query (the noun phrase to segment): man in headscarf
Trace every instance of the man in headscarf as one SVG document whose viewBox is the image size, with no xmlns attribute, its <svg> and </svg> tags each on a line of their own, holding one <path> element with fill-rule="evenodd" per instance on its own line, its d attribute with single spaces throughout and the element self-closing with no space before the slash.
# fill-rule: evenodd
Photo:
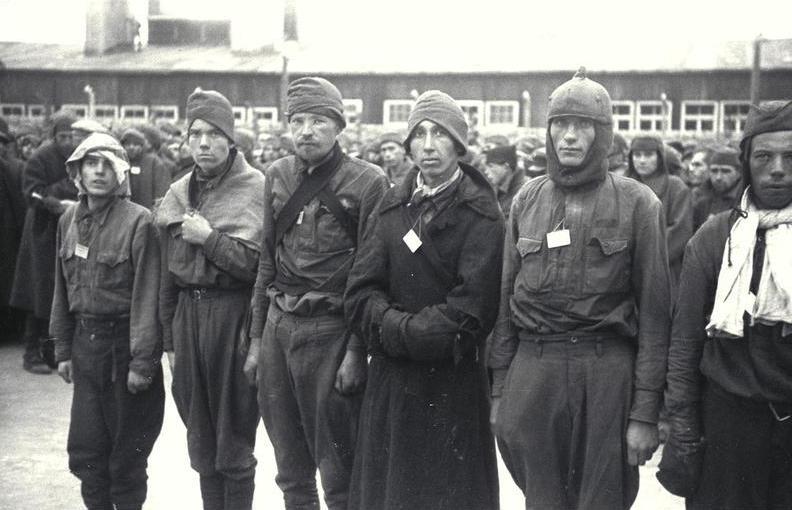
<svg viewBox="0 0 792 510">
<path fill-rule="evenodd" d="M 526 507 L 576 509 L 629 508 L 638 492 L 638 467 L 650 459 L 658 444 L 657 424 L 664 382 L 671 307 L 662 203 L 646 185 L 608 172 L 607 156 L 611 147 L 613 126 L 610 96 L 603 86 L 587 78 L 582 68 L 571 80 L 559 86 L 549 98 L 547 140 L 548 175 L 527 182 L 515 198 L 507 225 L 499 317 L 494 331 L 490 365 L 493 370 L 493 404 L 492 419 L 506 465 L 525 495 Z"/>
<path fill-rule="evenodd" d="M 721 212 L 738 206 L 744 188 L 741 165 L 739 161 L 739 152 L 728 147 L 721 147 L 712 149 L 709 161 L 709 177 L 707 181 L 696 189 L 693 194 L 693 226 L 695 231 L 709 218 Z"/>
<path fill-rule="evenodd" d="M 380 168 L 344 154 L 336 138 L 346 125 L 340 91 L 326 79 L 306 76 L 290 83 L 287 94 L 287 117 L 296 147 L 296 156 L 277 159 L 268 170 L 264 194 L 263 244 L 252 305 L 251 344 L 245 371 L 258 387 L 258 404 L 275 452 L 278 471 L 276 482 L 283 492 L 286 509 L 319 508 L 315 471 L 321 476 L 325 502 L 330 510 L 346 509 L 362 391 L 365 380 L 366 356 L 363 346 L 352 340 L 344 322 L 343 296 L 348 275 L 373 212 L 388 185 Z"/>
<path fill-rule="evenodd" d="M 77 190 L 66 172 L 65 162 L 73 150 L 72 125 L 76 120 L 67 113 L 53 117 L 52 142 L 39 147 L 26 164 L 22 180 L 23 193 L 28 205 L 11 295 L 11 305 L 27 312 L 25 323 L 25 352 L 23 358 L 23 368 L 31 373 L 50 374 L 55 360 L 49 359 L 49 367 L 42 357 L 40 343 L 48 338 L 48 323 L 50 315 L 54 285 L 56 232 L 59 217 L 68 206 L 77 199 Z"/>
<path fill-rule="evenodd" d="M 258 419 L 255 392 L 247 383 L 242 370 L 248 348 L 243 335 L 261 247 L 262 231 L 264 175 L 249 166 L 234 145 L 233 131 L 234 121 L 232 106 L 226 97 L 216 91 L 196 89 L 187 99 L 188 145 L 194 161 L 192 169 L 171 185 L 156 212 L 156 222 L 161 240 L 163 261 L 160 306 L 164 344 L 173 374 L 173 398 L 187 430 L 188 450 L 192 468 L 199 473 L 201 493 L 205 510 L 250 509 L 252 505 L 256 462 L 254 448 Z"/>
<path fill-rule="evenodd" d="M 658 478 L 671 492 L 686 497 L 687 509 L 733 508 L 763 510 L 792 508 L 792 283 L 792 135 L 792 102 L 773 101 L 751 109 L 747 117 L 740 147 L 741 174 L 747 186 L 739 203 L 739 209 L 721 212 L 706 222 L 687 244 L 669 351 L 667 403 L 673 430 L 665 449 Z"/>
<path fill-rule="evenodd" d="M 160 432 L 164 414 L 164 393 L 161 363 L 162 345 L 157 315 L 160 278 L 160 252 L 152 217 L 146 209 L 129 201 L 125 195 L 129 165 L 123 148 L 111 135 L 96 133 L 88 136 L 67 160 L 68 173 L 79 191 L 79 202 L 66 210 L 58 223 L 55 287 L 49 330 L 55 340 L 59 375 L 68 383 L 75 383 L 67 447 L 70 471 L 80 479 L 83 501 L 88 509 L 141 510 L 147 494 L 147 459 Z"/>
<path fill-rule="evenodd" d="M 670 174 L 667 167 L 665 146 L 659 138 L 652 136 L 637 136 L 632 140 L 628 157 L 628 169 L 625 175 L 649 186 L 662 203 L 665 215 L 667 248 L 672 285 L 671 290 L 673 301 L 681 269 L 685 246 L 693 233 L 693 217 L 691 191 L 679 177 Z"/>
<path fill-rule="evenodd" d="M 432 89 L 419 96 L 408 118 L 408 134 L 403 144 L 416 163 L 401 183 L 389 189 L 373 216 L 373 224 L 362 245 L 349 279 L 346 297 L 347 322 L 367 345 L 371 357 L 348 507 L 355 510 L 412 508 L 458 510 L 494 510 L 499 508 L 495 446 L 488 424 L 488 385 L 483 353 L 485 340 L 494 323 L 498 306 L 498 283 L 502 254 L 503 224 L 500 208 L 489 183 L 477 169 L 460 161 L 465 152 L 468 126 L 460 106 L 446 94 Z"/>
</svg>

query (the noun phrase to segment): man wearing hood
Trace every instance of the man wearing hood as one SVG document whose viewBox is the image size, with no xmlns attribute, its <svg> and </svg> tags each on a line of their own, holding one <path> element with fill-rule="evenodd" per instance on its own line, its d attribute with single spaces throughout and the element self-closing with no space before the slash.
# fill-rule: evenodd
<svg viewBox="0 0 792 510">
<path fill-rule="evenodd" d="M 751 109 L 747 117 L 740 146 L 741 174 L 747 185 L 736 210 L 723 211 L 705 222 L 687 245 L 669 352 L 667 402 L 673 429 L 664 453 L 658 477 L 669 491 L 685 497 L 688 510 L 723 508 L 766 510 L 792 508 L 792 293 L 792 258 L 789 253 L 792 242 L 792 102 L 773 101 Z"/>
<path fill-rule="evenodd" d="M 462 110 L 449 95 L 432 89 L 419 96 L 408 118 L 408 134 L 404 144 L 416 165 L 400 184 L 389 189 L 373 216 L 373 222 L 350 274 L 346 297 L 347 322 L 367 345 L 371 356 L 348 508 L 357 510 L 414 508 L 446 510 L 494 510 L 499 508 L 495 446 L 488 424 L 488 386 L 483 354 L 484 343 L 497 315 L 498 285 L 502 253 L 503 223 L 499 205 L 487 180 L 477 169 L 459 161 L 466 151 L 467 125 Z"/>
<path fill-rule="evenodd" d="M 663 205 L 666 223 L 666 236 L 672 287 L 672 301 L 676 296 L 675 291 L 681 270 L 685 246 L 693 233 L 693 217 L 691 191 L 679 177 L 669 174 L 666 164 L 666 150 L 661 140 L 651 136 L 638 136 L 632 140 L 628 157 L 628 171 L 625 175 L 649 186 Z"/>
<path fill-rule="evenodd" d="M 171 180 L 171 172 L 154 153 L 146 150 L 148 143 L 144 133 L 134 128 L 129 128 L 123 132 L 120 140 L 129 157 L 130 165 L 129 190 L 132 201 L 152 210 L 168 190 Z"/>
<path fill-rule="evenodd" d="M 276 480 L 288 509 L 319 508 L 316 480 L 317 468 L 321 477 L 325 501 L 329 510 L 346 509 L 359 411 L 365 379 L 366 355 L 363 347 L 350 339 L 351 333 L 344 324 L 343 295 L 349 272 L 373 211 L 388 185 L 380 168 L 343 153 L 337 138 L 346 125 L 341 94 L 333 84 L 320 77 L 303 77 L 290 83 L 287 94 L 287 116 L 296 147 L 296 156 L 277 159 L 268 170 L 264 198 L 263 244 L 253 300 L 251 334 L 253 341 L 246 365 L 247 375 L 258 387 L 259 407 L 275 452 L 278 471 Z"/>
<path fill-rule="evenodd" d="M 23 358 L 23 369 L 35 374 L 50 374 L 51 370 L 40 354 L 40 340 L 46 339 L 53 295 L 56 251 L 55 246 L 58 219 L 68 205 L 77 199 L 77 190 L 66 172 L 65 162 L 73 150 L 72 127 L 75 119 L 66 113 L 53 118 L 52 141 L 40 147 L 27 162 L 22 179 L 22 189 L 28 205 L 17 262 L 11 296 L 11 305 L 27 312 L 25 327 L 25 352 Z"/>
<path fill-rule="evenodd" d="M 123 148 L 111 135 L 98 133 L 88 136 L 67 160 L 68 173 L 79 191 L 79 203 L 68 208 L 59 221 L 57 235 L 58 258 L 55 268 L 55 287 L 49 331 L 55 340 L 59 374 L 68 383 L 75 383 L 67 448 L 70 471 L 81 480 L 82 496 L 87 509 L 140 510 L 147 496 L 147 459 L 160 432 L 164 414 L 164 391 L 161 365 L 162 345 L 157 315 L 160 272 L 160 251 L 151 215 L 146 209 L 126 199 L 126 181 L 129 165 Z"/>
<path fill-rule="evenodd" d="M 568 509 L 630 508 L 638 492 L 638 466 L 649 460 L 658 443 L 657 423 L 664 382 L 671 306 L 662 204 L 650 189 L 634 180 L 608 173 L 607 155 L 611 146 L 613 128 L 610 97 L 603 86 L 586 78 L 583 70 L 557 88 L 549 99 L 547 140 L 548 175 L 530 180 L 515 197 L 507 226 L 499 317 L 494 331 L 490 365 L 493 370 L 493 406 L 492 419 L 506 465 L 525 495 L 526 507 Z"/>
<path fill-rule="evenodd" d="M 187 99 L 188 143 L 195 164 L 189 172 L 171 185 L 156 212 L 156 222 L 161 240 L 163 265 L 160 304 L 164 347 L 172 368 L 174 401 L 187 430 L 188 451 L 192 468 L 199 473 L 204 510 L 250 509 L 252 505 L 256 462 L 254 448 L 258 418 L 255 393 L 246 382 L 242 371 L 247 349 L 243 334 L 261 247 L 264 176 L 247 164 L 234 145 L 233 131 L 234 121 L 232 106 L 226 97 L 216 91 L 196 89 Z"/>
<path fill-rule="evenodd" d="M 695 189 L 693 193 L 693 211 L 694 231 L 698 230 L 707 219 L 721 212 L 738 206 L 744 188 L 741 165 L 739 161 L 739 152 L 728 147 L 712 149 L 709 161 L 709 178 L 705 183 Z"/>
</svg>

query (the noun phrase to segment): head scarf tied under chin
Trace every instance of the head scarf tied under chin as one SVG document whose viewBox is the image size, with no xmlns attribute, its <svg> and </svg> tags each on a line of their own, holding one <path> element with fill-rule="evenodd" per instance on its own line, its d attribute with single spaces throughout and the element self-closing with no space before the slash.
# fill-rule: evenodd
<svg viewBox="0 0 792 510">
<path fill-rule="evenodd" d="M 559 86 L 550 96 L 548 111 L 548 124 L 546 136 L 548 175 L 553 182 L 562 187 L 574 187 L 603 179 L 607 173 L 608 167 L 607 158 L 613 139 L 613 129 L 611 99 L 606 89 L 600 84 L 587 78 L 585 68 L 581 68 L 572 79 Z M 572 116 L 586 118 L 594 121 L 595 137 L 582 164 L 574 167 L 567 167 L 560 164 L 550 133 L 553 119 L 567 116 Z"/>
<path fill-rule="evenodd" d="M 109 161 L 114 171 L 118 184 L 114 194 L 123 196 L 128 195 L 127 173 L 130 168 L 125 150 L 113 136 L 103 133 L 93 133 L 78 146 L 66 162 L 67 172 L 77 187 L 80 194 L 86 194 L 87 192 L 81 181 L 81 170 L 83 159 L 89 155 L 98 155 Z"/>
</svg>

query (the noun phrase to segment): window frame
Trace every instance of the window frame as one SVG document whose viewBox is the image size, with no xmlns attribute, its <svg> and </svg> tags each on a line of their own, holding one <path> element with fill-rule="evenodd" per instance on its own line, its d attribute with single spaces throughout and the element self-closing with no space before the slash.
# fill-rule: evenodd
<svg viewBox="0 0 792 510">
<path fill-rule="evenodd" d="M 636 110 L 637 110 L 635 101 L 627 100 L 614 100 L 611 102 L 612 106 L 613 126 L 615 131 L 625 131 L 629 132 L 636 130 Z M 619 107 L 622 106 L 629 106 L 629 114 L 624 114 L 616 113 L 613 109 L 615 107 Z M 623 129 L 619 128 L 619 121 L 627 121 L 628 125 L 627 129 Z"/>
<path fill-rule="evenodd" d="M 26 109 L 26 105 L 23 103 L 0 103 L 0 113 L 3 117 L 16 118 L 21 118 L 26 117 L 27 110 Z M 19 114 L 6 113 L 4 110 L 6 108 L 21 108 L 21 113 Z"/>
<path fill-rule="evenodd" d="M 634 130 L 642 132 L 663 132 L 663 122 L 664 120 L 666 130 L 670 130 L 672 125 L 672 120 L 673 102 L 669 100 L 665 100 L 666 112 L 665 120 L 661 114 L 641 115 L 641 106 L 663 106 L 663 101 L 659 100 L 640 100 L 635 102 L 635 117 Z M 644 120 L 651 120 L 653 125 L 652 129 L 647 130 L 641 129 L 641 122 Z M 659 121 L 661 125 L 659 129 L 654 129 L 654 124 Z"/>
<path fill-rule="evenodd" d="M 682 100 L 680 107 L 680 132 L 700 134 L 713 134 L 718 131 L 719 123 L 718 114 L 720 109 L 717 101 L 711 100 Z M 692 114 L 687 112 L 687 106 L 712 106 L 712 114 Z M 712 130 L 703 130 L 700 124 L 705 121 L 711 121 L 712 125 Z M 696 123 L 696 130 L 687 129 L 686 123 L 693 119 Z"/>
<path fill-rule="evenodd" d="M 96 119 L 109 119 L 115 121 L 119 119 L 119 108 L 117 105 L 107 104 L 96 104 L 94 106 L 93 117 Z M 96 116 L 97 109 L 112 109 L 113 113 L 112 117 L 102 116 Z"/>
<path fill-rule="evenodd" d="M 149 106 L 148 115 L 150 120 L 163 119 L 173 122 L 177 122 L 179 119 L 179 107 L 175 105 L 157 104 Z M 172 117 L 164 116 L 155 116 L 156 111 L 165 112 L 170 112 L 173 114 Z"/>
<path fill-rule="evenodd" d="M 47 106 L 43 104 L 27 104 L 26 107 L 26 117 L 30 119 L 44 119 L 47 115 Z M 41 109 L 41 114 L 35 114 L 35 110 Z"/>
<path fill-rule="evenodd" d="M 407 124 L 407 119 L 397 121 L 392 119 L 391 118 L 391 106 L 403 106 L 408 105 L 410 110 L 414 107 L 415 101 L 411 99 L 387 99 L 383 101 L 383 124 L 391 128 L 398 127 L 405 127 Z"/>
<path fill-rule="evenodd" d="M 485 121 L 486 114 L 485 101 L 482 100 L 466 99 L 456 100 L 456 102 L 464 112 L 466 121 L 469 127 L 476 125 L 480 126 L 486 124 Z M 473 108 L 473 107 L 477 108 L 479 113 L 477 116 L 477 124 L 472 123 L 466 108 Z"/>
<path fill-rule="evenodd" d="M 250 107 L 247 115 L 248 123 L 257 125 L 258 129 L 270 129 L 277 126 L 279 121 L 278 118 L 278 108 L 271 106 L 253 106 L 255 107 Z M 257 113 L 270 113 L 272 117 L 268 122 L 264 119 L 255 118 Z"/>
<path fill-rule="evenodd" d="M 137 121 L 142 120 L 147 122 L 149 119 L 149 108 L 147 105 L 135 104 L 128 105 L 124 105 L 120 106 L 119 120 L 124 121 Z M 130 117 L 127 116 L 127 112 L 135 110 L 137 109 L 142 109 L 144 115 L 141 117 L 136 116 Z"/>
<path fill-rule="evenodd" d="M 65 103 L 61 104 L 58 110 L 59 113 L 63 112 L 70 111 L 79 119 L 87 119 L 89 116 L 89 104 Z M 81 110 L 83 113 L 79 114 Z"/>
<path fill-rule="evenodd" d="M 520 119 L 520 105 L 519 101 L 511 100 L 493 100 L 489 101 L 486 101 L 484 107 L 485 119 L 484 124 L 488 126 L 513 127 L 518 127 Z M 493 122 L 492 119 L 493 116 L 490 108 L 495 106 L 500 107 L 509 106 L 512 110 L 512 122 Z"/>
</svg>

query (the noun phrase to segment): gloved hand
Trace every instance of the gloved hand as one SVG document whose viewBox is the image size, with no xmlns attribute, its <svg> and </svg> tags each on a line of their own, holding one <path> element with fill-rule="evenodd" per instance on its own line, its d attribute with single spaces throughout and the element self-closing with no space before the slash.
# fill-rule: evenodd
<svg viewBox="0 0 792 510">
<path fill-rule="evenodd" d="M 665 445 L 661 462 L 656 476 L 665 489 L 675 495 L 682 497 L 689 497 L 695 494 L 698 488 L 703 459 L 705 443 L 700 431 L 700 420 L 697 406 L 692 406 L 686 409 L 677 410 L 668 417 L 671 425 L 671 433 Z"/>
</svg>

